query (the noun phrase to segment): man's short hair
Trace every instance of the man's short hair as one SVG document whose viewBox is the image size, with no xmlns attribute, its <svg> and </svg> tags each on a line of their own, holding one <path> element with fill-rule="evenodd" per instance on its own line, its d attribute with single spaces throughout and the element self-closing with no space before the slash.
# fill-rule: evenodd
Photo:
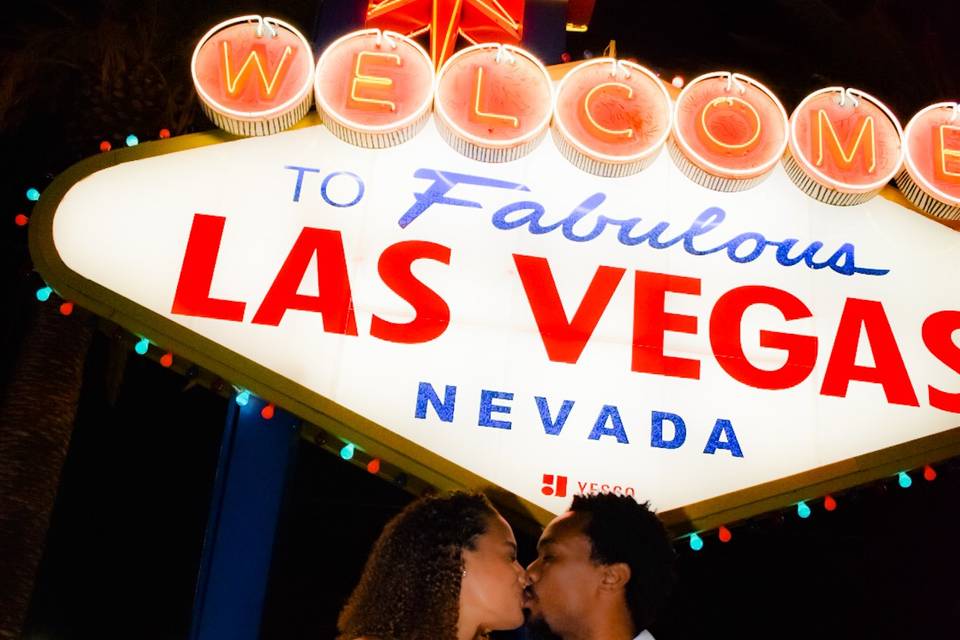
<svg viewBox="0 0 960 640">
<path fill-rule="evenodd" d="M 631 497 L 607 494 L 576 495 L 569 511 L 589 516 L 583 528 L 592 545 L 591 559 L 600 564 L 626 563 L 630 568 L 631 576 L 626 586 L 626 599 L 635 629 L 639 632 L 648 628 L 665 603 L 676 581 L 673 566 L 675 554 L 668 535 L 662 523 L 646 502 L 639 503 Z"/>
</svg>

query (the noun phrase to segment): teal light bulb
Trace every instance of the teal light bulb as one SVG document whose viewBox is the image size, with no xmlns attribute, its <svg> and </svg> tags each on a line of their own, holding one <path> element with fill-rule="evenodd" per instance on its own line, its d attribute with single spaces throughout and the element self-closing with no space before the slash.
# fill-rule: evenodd
<svg viewBox="0 0 960 640">
<path fill-rule="evenodd" d="M 899 486 L 905 489 L 908 488 L 912 485 L 912 480 L 907 472 L 901 471 L 898 475 Z"/>
<path fill-rule="evenodd" d="M 46 302 L 50 297 L 52 292 L 52 288 L 48 286 L 45 286 L 37 290 L 36 295 L 37 299 L 42 302 Z"/>
<path fill-rule="evenodd" d="M 803 519 L 808 518 L 811 514 L 811 509 L 803 500 L 797 504 L 797 512 L 799 517 Z"/>
<path fill-rule="evenodd" d="M 700 551 L 704 545 L 703 541 L 698 534 L 695 533 L 690 536 L 690 541 L 689 543 L 692 550 L 696 551 Z"/>
<path fill-rule="evenodd" d="M 144 355 L 148 352 L 150 344 L 149 340 L 146 338 L 141 338 L 135 346 L 136 353 L 140 355 Z"/>
<path fill-rule="evenodd" d="M 355 450 L 355 445 L 351 443 L 347 443 L 340 451 L 341 458 L 345 460 L 349 460 L 353 458 Z"/>
</svg>

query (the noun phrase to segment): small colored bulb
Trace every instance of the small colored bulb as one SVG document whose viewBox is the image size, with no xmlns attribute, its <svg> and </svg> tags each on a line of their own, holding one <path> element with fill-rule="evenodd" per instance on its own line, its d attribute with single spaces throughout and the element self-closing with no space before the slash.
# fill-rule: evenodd
<svg viewBox="0 0 960 640">
<path fill-rule="evenodd" d="M 378 458 L 373 458 L 367 465 L 367 471 L 372 474 L 376 474 L 380 472 L 381 463 Z"/>
<path fill-rule="evenodd" d="M 166 352 L 162 357 L 161 355 L 160 361 L 161 365 L 166 368 L 172 366 L 173 362 L 173 352 Z"/>
<path fill-rule="evenodd" d="M 929 465 L 924 467 L 923 476 L 926 481 L 932 481 L 936 479 L 937 475 L 936 471 Z"/>
<path fill-rule="evenodd" d="M 907 472 L 901 471 L 898 475 L 899 486 L 905 489 L 908 488 L 912 485 L 912 480 Z"/>
<path fill-rule="evenodd" d="M 132 147 L 138 145 L 139 141 L 138 137 L 134 134 L 129 134 L 125 140 L 127 146 Z"/>
<path fill-rule="evenodd" d="M 29 188 L 26 192 L 26 198 L 30 201 L 35 202 L 39 200 L 40 196 L 40 192 L 35 188 Z"/>
<path fill-rule="evenodd" d="M 250 397 L 250 392 L 246 390 L 242 390 L 237 393 L 235 397 L 235 401 L 237 405 L 243 407 L 247 405 L 249 401 Z"/>
<path fill-rule="evenodd" d="M 837 503 L 835 499 L 831 495 L 827 495 L 824 499 L 824 509 L 829 512 L 835 511 L 837 507 Z"/>
<path fill-rule="evenodd" d="M 166 128 L 162 128 L 159 132 L 159 138 L 164 139 L 170 138 L 171 134 L 170 130 Z"/>
<path fill-rule="evenodd" d="M 136 353 L 140 355 L 144 355 L 148 352 L 150 343 L 147 338 L 142 338 L 135 344 L 135 349 Z"/>
<path fill-rule="evenodd" d="M 262 408 L 261 413 L 261 417 L 266 420 L 270 420 L 274 417 L 275 413 L 275 405 L 272 403 L 268 403 Z"/>
<path fill-rule="evenodd" d="M 29 217 L 22 213 L 16 215 L 14 220 L 16 225 L 21 227 L 26 226 L 29 222 Z"/>
<path fill-rule="evenodd" d="M 67 316 L 71 315 L 74 309 L 74 303 L 69 301 L 65 301 L 60 305 L 59 310 L 62 315 Z"/>
<path fill-rule="evenodd" d="M 42 302 L 46 302 L 50 297 L 52 293 L 52 288 L 48 286 L 45 286 L 37 290 L 36 295 L 37 300 Z"/>
<path fill-rule="evenodd" d="M 803 500 L 797 504 L 797 513 L 800 518 L 804 519 L 808 518 L 811 514 L 811 509 Z"/>
<path fill-rule="evenodd" d="M 350 460 L 353 458 L 355 451 L 355 445 L 351 443 L 347 443 L 340 451 L 340 455 L 342 459 L 346 460 Z"/>
<path fill-rule="evenodd" d="M 728 542 L 732 539 L 732 535 L 729 529 L 725 526 L 721 526 L 718 531 L 718 536 L 720 541 L 724 543 Z"/>
<path fill-rule="evenodd" d="M 109 141 L 105 140 L 100 142 L 99 147 L 100 151 L 103 152 L 107 152 L 111 150 L 112 149 L 112 145 Z"/>
<path fill-rule="evenodd" d="M 700 551 L 704 545 L 703 541 L 698 534 L 694 533 L 690 537 L 689 545 L 692 550 L 696 551 Z"/>
<path fill-rule="evenodd" d="M 672 79 L 671 84 L 676 88 L 681 88 L 684 86 L 685 82 L 682 76 L 677 75 Z"/>
</svg>

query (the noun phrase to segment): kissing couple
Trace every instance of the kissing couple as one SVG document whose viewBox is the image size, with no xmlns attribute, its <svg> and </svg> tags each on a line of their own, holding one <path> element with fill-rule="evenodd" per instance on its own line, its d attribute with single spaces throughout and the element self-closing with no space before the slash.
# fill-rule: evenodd
<svg viewBox="0 0 960 640">
<path fill-rule="evenodd" d="M 603 494 L 574 497 L 569 510 L 548 523 L 537 544 L 537 558 L 525 569 L 518 563 L 516 542 L 512 529 L 486 497 L 478 493 L 456 492 L 445 495 L 423 497 L 413 502 L 387 524 L 373 548 L 359 582 L 338 617 L 338 640 L 475 640 L 487 638 L 491 632 L 524 628 L 520 637 L 571 640 L 654 640 L 648 629 L 674 586 L 673 549 L 663 525 L 647 504 L 638 504 L 632 497 Z"/>
</svg>

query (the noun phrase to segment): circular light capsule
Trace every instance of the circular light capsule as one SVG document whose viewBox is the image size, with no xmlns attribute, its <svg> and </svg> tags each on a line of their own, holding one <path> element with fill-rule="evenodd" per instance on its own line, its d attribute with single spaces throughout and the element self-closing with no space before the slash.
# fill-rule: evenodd
<svg viewBox="0 0 960 640">
<path fill-rule="evenodd" d="M 789 152 L 783 160 L 786 172 L 798 187 L 813 198 L 829 204 L 843 206 L 860 204 L 874 197 L 898 172 L 903 160 L 902 129 L 895 115 L 877 99 L 859 90 L 830 87 L 811 93 L 796 108 L 790 118 Z"/>
<path fill-rule="evenodd" d="M 192 76 L 204 113 L 219 127 L 233 134 L 249 136 L 272 134 L 291 127 L 308 113 L 313 99 L 312 85 L 314 72 L 314 62 L 311 47 L 302 34 L 291 25 L 281 20 L 254 15 L 246 15 L 222 22 L 206 33 L 195 48 L 191 63 Z"/>
<path fill-rule="evenodd" d="M 637 64 L 612 58 L 599 58 L 580 64 L 568 73 L 561 81 L 556 94 L 554 123 L 552 129 L 554 141 L 561 152 L 573 165 L 586 172 L 605 177 L 617 177 L 631 175 L 645 169 L 654 161 L 670 134 L 672 119 L 671 101 L 665 86 L 653 72 Z"/>
<path fill-rule="evenodd" d="M 415 136 L 429 119 L 435 75 L 429 55 L 415 41 L 396 33 L 374 29 L 366 29 L 343 36 L 328 47 L 318 60 L 314 85 L 317 106 L 326 127 L 339 138 L 357 146 L 368 148 L 383 148 L 397 145 Z"/>
<path fill-rule="evenodd" d="M 960 219 L 960 104 L 953 102 L 942 102 L 924 108 L 911 119 L 904 132 L 905 161 L 904 167 L 896 177 L 897 185 L 908 200 L 923 211 L 936 217 L 953 220 Z"/>
<path fill-rule="evenodd" d="M 458 152 L 472 159 L 487 162 L 506 162 L 522 157 L 534 149 L 542 139 L 550 122 L 552 102 L 552 84 L 547 70 L 533 55 L 518 47 L 498 44 L 479 44 L 462 50 L 450 58 L 438 72 L 434 101 L 437 127 L 442 137 Z"/>
<path fill-rule="evenodd" d="M 715 72 L 700 76 L 689 83 L 677 99 L 673 132 L 669 147 L 671 157 L 683 173 L 697 184 L 716 191 L 733 192 L 749 189 L 763 181 L 782 158 L 788 142 L 788 118 L 782 104 L 769 89 L 754 79 L 738 73 Z"/>
</svg>

